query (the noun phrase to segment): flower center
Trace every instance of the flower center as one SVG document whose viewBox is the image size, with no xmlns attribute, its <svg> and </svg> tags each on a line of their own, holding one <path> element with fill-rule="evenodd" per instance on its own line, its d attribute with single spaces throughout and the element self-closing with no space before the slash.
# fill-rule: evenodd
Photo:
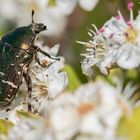
<svg viewBox="0 0 140 140">
<path fill-rule="evenodd" d="M 128 28 L 124 33 L 125 36 L 127 41 L 130 42 L 132 42 L 132 44 L 135 40 L 137 36 L 137 34 L 136 30 L 133 29 L 135 28 L 130 27 L 132 28 Z"/>
<path fill-rule="evenodd" d="M 77 108 L 78 112 L 82 115 L 83 115 L 89 112 L 94 109 L 95 106 L 93 104 L 86 102 L 85 103 L 81 103 Z"/>
</svg>

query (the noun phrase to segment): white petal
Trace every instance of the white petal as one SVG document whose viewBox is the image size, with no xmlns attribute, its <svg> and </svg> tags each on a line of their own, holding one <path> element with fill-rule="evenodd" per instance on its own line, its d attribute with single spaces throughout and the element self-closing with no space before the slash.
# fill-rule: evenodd
<svg viewBox="0 0 140 140">
<path fill-rule="evenodd" d="M 134 48 L 136 46 L 134 46 L 130 44 L 131 45 L 127 44 L 129 45 L 126 44 L 125 46 L 122 46 L 122 51 L 121 49 L 119 56 L 120 54 L 120 56 L 117 61 L 117 64 L 121 67 L 127 69 L 131 69 L 137 67 L 140 63 L 140 58 L 139 60 L 140 53 L 140 49 L 138 50 Z"/>
<path fill-rule="evenodd" d="M 51 65 L 47 68 L 45 69 L 43 73 L 45 74 L 43 75 L 55 74 L 59 72 L 64 66 L 64 61 L 66 60 L 62 57 L 61 56 L 59 61 L 57 61 L 55 60 L 51 62 Z"/>
<path fill-rule="evenodd" d="M 107 73 L 108 75 L 108 70 L 109 66 L 111 66 L 113 62 L 113 58 L 114 59 L 112 55 L 108 54 L 106 55 L 108 56 L 104 57 L 104 59 L 98 64 L 97 65 L 102 73 L 106 75 Z"/>
<path fill-rule="evenodd" d="M 103 126 L 101 124 L 99 119 L 93 111 L 92 113 L 90 113 L 85 116 L 81 125 L 81 132 L 86 133 L 92 134 L 95 135 L 101 135 L 104 131 Z"/>
<path fill-rule="evenodd" d="M 92 67 L 97 63 L 100 61 L 100 60 L 91 56 L 90 58 L 86 57 L 83 61 L 82 65 L 81 66 L 82 70 L 85 75 L 89 76 L 89 77 L 93 75 L 93 71 Z"/>
<path fill-rule="evenodd" d="M 83 74 L 87 75 L 88 76 L 92 76 L 93 74 L 93 70 L 89 64 L 83 63 L 81 67 L 82 69 Z"/>
<path fill-rule="evenodd" d="M 58 6 L 64 13 L 68 15 L 72 12 L 75 7 L 77 3 L 76 0 L 58 0 L 56 1 L 58 5 Z"/>
<path fill-rule="evenodd" d="M 93 10 L 96 5 L 98 1 L 99 0 L 79 0 L 79 5 L 85 10 L 89 11 Z"/>
<path fill-rule="evenodd" d="M 64 139 L 69 139 L 77 132 L 80 125 L 79 124 L 79 119 L 78 115 L 74 109 L 72 108 L 63 108 L 57 107 L 56 109 L 52 111 L 51 116 L 51 122 L 53 126 L 53 128 L 56 133 L 55 132 L 57 139 L 61 140 Z"/>
<path fill-rule="evenodd" d="M 65 72 L 62 72 L 58 74 L 53 76 L 48 76 L 48 93 L 51 98 L 53 98 L 59 94 L 63 89 L 64 91 L 64 89 L 66 86 L 68 82 L 67 76 Z"/>
<path fill-rule="evenodd" d="M 58 53 L 60 46 L 61 45 L 57 44 L 55 45 L 49 50 L 49 54 L 53 56 L 56 56 Z"/>
</svg>

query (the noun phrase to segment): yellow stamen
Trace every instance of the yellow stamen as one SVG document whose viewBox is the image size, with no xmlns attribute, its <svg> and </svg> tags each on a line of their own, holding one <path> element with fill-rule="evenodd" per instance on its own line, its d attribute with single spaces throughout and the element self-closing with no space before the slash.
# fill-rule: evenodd
<svg viewBox="0 0 140 140">
<path fill-rule="evenodd" d="M 124 33 L 125 36 L 127 41 L 130 42 L 132 42 L 132 44 L 135 40 L 138 34 L 136 30 L 135 29 L 131 27 L 132 28 L 128 28 Z"/>
<path fill-rule="evenodd" d="M 82 115 L 83 115 L 89 112 L 96 107 L 94 106 L 96 105 L 90 104 L 92 103 L 84 102 L 86 103 L 81 103 L 77 108 L 78 113 Z"/>
</svg>

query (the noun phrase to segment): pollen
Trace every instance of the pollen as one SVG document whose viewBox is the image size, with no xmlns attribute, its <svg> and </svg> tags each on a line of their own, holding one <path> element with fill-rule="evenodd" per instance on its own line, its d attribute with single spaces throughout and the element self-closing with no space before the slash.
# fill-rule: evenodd
<svg viewBox="0 0 140 140">
<path fill-rule="evenodd" d="M 95 105 L 94 105 L 90 103 L 86 102 L 87 103 L 81 103 L 80 106 L 77 107 L 77 112 L 78 110 L 79 114 L 83 115 L 89 112 L 95 108 Z"/>
<path fill-rule="evenodd" d="M 23 43 L 21 46 L 22 49 L 27 50 L 29 47 L 29 45 Z"/>
<path fill-rule="evenodd" d="M 127 41 L 133 43 L 136 39 L 138 35 L 137 31 L 133 28 L 131 27 L 132 28 L 128 28 L 124 33 L 125 36 Z"/>
<path fill-rule="evenodd" d="M 44 65 L 48 65 L 48 61 L 47 60 L 43 60 L 40 62 Z"/>
</svg>

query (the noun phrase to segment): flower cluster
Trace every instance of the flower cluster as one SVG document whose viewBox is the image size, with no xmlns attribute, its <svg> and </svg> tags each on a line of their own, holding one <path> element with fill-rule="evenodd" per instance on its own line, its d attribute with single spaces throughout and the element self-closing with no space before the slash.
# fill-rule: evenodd
<svg viewBox="0 0 140 140">
<path fill-rule="evenodd" d="M 115 133 L 116 127 L 120 118 L 124 114 L 129 114 L 131 109 L 134 107 L 134 104 L 130 103 L 132 95 L 136 89 L 136 87 L 133 87 L 132 84 L 128 84 L 126 88 L 122 91 L 122 86 L 119 81 L 119 86 L 112 86 L 101 80 L 97 80 L 96 82 L 92 82 L 81 86 L 76 90 L 73 93 L 69 92 L 64 93 L 60 95 L 54 100 L 49 102 L 46 112 L 42 112 L 43 118 L 39 116 L 35 116 L 24 112 L 16 112 L 24 108 L 19 107 L 9 112 L 9 120 L 13 122 L 14 126 L 8 129 L 8 133 L 5 137 L 10 140 L 18 139 L 27 140 L 25 139 L 33 140 L 54 139 L 58 140 L 67 139 L 73 139 L 78 140 L 85 139 L 89 140 L 93 139 L 104 140 L 112 139 L 110 140 L 116 139 Z"/>
<path fill-rule="evenodd" d="M 64 58 L 62 57 L 56 57 L 57 53 L 58 55 L 59 46 L 58 44 L 53 47 L 50 50 L 49 47 L 41 45 L 39 42 L 36 42 L 37 45 L 43 50 L 49 54 L 53 58 L 49 58 L 40 53 L 38 54 L 39 60 L 41 64 L 46 65 L 46 67 L 43 67 L 38 64 L 39 63 L 34 63 L 32 64 L 30 69 L 31 69 L 30 73 L 32 76 L 33 89 L 32 96 L 33 100 L 32 101 L 32 106 L 34 106 L 34 110 L 36 110 L 39 112 L 43 111 L 41 110 L 46 110 L 45 108 L 47 105 L 47 101 L 51 99 L 53 99 L 64 90 L 67 85 L 68 81 L 66 72 L 60 72 L 64 66 Z M 56 59 L 59 58 L 59 60 Z"/>
<path fill-rule="evenodd" d="M 82 54 L 85 58 L 82 63 L 82 67 L 83 73 L 89 76 L 90 76 L 94 73 L 92 67 L 95 65 L 100 69 L 103 74 L 108 74 L 108 71 L 115 66 L 118 66 L 125 69 L 130 69 L 138 67 L 140 63 L 140 40 L 139 42 L 140 34 L 140 25 L 139 27 L 140 19 L 140 14 L 138 13 L 137 19 L 133 19 L 133 12 L 132 7 L 133 9 L 133 3 L 131 2 L 132 3 L 128 3 L 128 9 L 130 12 L 130 20 L 126 21 L 123 17 L 120 11 L 118 11 L 118 15 L 114 17 L 113 17 L 105 23 L 101 29 L 99 30 L 93 25 L 95 29 L 95 31 L 91 30 L 89 31 L 89 35 L 93 38 L 88 42 L 78 42 L 87 46 L 87 52 L 84 54 Z"/>
<path fill-rule="evenodd" d="M 64 30 L 66 25 L 67 20 L 67 16 L 72 13 L 77 4 L 79 3 L 80 6 L 84 9 L 90 11 L 95 7 L 98 0 L 55 0 L 30 0 L 26 1 L 18 0 L 14 0 L 8 1 L 10 0 L 6 0 L 4 1 L 0 1 L 0 9 L 1 19 L 3 19 L 3 22 L 1 22 L 2 26 L 6 23 L 4 21 L 9 20 L 16 24 L 21 26 L 24 25 L 29 24 L 30 18 L 31 20 L 30 15 L 31 11 L 33 8 L 36 12 L 37 16 L 36 15 L 37 19 L 36 20 L 47 24 L 48 28 L 48 31 L 45 33 L 48 35 L 53 35 L 57 36 L 61 34 Z M 21 14 L 16 14 L 20 11 Z M 50 4 L 50 3 L 54 3 L 55 4 Z"/>
</svg>

